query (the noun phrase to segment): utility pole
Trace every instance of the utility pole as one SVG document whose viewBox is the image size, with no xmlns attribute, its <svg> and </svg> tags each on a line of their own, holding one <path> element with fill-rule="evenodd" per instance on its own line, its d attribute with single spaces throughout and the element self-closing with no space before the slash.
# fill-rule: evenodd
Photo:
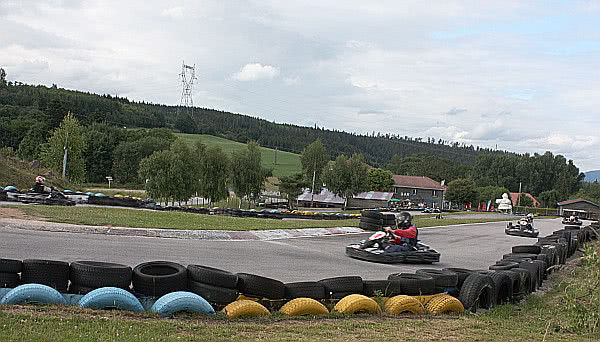
<svg viewBox="0 0 600 342">
<path fill-rule="evenodd" d="M 68 136 L 69 132 L 67 128 L 66 132 L 66 136 L 64 145 L 63 149 L 64 149 L 63 159 L 63 163 L 62 178 L 65 179 L 66 177 L 67 171 L 68 151 Z M 67 113 L 70 114 L 70 112 Z"/>
<path fill-rule="evenodd" d="M 311 190 L 311 208 L 314 207 L 314 190 L 316 174 L 316 159 L 315 161 L 313 171 L 312 187 Z"/>
<path fill-rule="evenodd" d="M 195 63 L 193 66 L 187 65 L 183 61 L 182 66 L 182 70 L 180 74 L 182 85 L 182 93 L 179 108 L 178 106 L 177 115 L 183 107 L 187 108 L 188 115 L 193 116 L 193 101 L 192 92 L 193 82 L 197 79 L 195 75 Z"/>
<path fill-rule="evenodd" d="M 522 182 L 520 182 L 519 185 L 519 192 L 518 197 L 517 206 L 520 206 L 520 200 L 522 188 Z"/>
</svg>

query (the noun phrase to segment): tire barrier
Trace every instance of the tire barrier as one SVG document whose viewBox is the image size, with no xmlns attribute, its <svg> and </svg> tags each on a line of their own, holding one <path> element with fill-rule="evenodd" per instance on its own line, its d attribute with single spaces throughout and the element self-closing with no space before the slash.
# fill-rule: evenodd
<svg viewBox="0 0 600 342">
<path fill-rule="evenodd" d="M 273 299 L 281 299 L 285 298 L 285 287 L 283 282 L 273 279 L 257 275 L 245 273 L 238 273 L 238 284 L 237 288 L 240 293 L 255 297 Z"/>
<path fill-rule="evenodd" d="M 460 290 L 459 299 L 463 305 L 465 310 L 475 312 L 479 309 L 490 309 L 495 305 L 494 296 L 496 291 L 493 279 L 488 275 L 474 272 L 467 277 Z"/>
<path fill-rule="evenodd" d="M 170 292 L 183 291 L 187 290 L 187 269 L 183 266 L 174 262 L 162 261 L 153 261 L 137 265 L 133 270 L 132 278 L 133 290 L 137 293 L 153 297 L 160 297 Z"/>
<path fill-rule="evenodd" d="M 246 273 L 233 273 L 203 265 L 189 265 L 185 267 L 176 263 L 161 261 L 145 262 L 132 269 L 128 266 L 112 263 L 92 261 L 76 261 L 70 264 L 61 261 L 30 259 L 24 260 L 0 259 L 0 304 L 20 304 L 35 303 L 73 305 L 98 309 L 113 308 L 135 311 L 155 311 L 163 318 L 181 310 L 213 315 L 217 306 L 229 317 L 265 315 L 278 310 L 287 316 L 327 314 L 327 308 L 324 304 L 335 305 L 334 311 L 349 314 L 360 312 L 376 313 L 382 310 L 396 315 L 407 312 L 437 314 L 488 309 L 497 304 L 517 302 L 540 287 L 554 266 L 564 263 L 582 244 L 598 238 L 595 228 L 588 226 L 578 229 L 564 229 L 538 239 L 535 245 L 516 245 L 487 271 L 460 268 L 420 269 L 413 273 L 392 273 L 387 280 L 365 280 L 357 276 L 337 277 L 285 284 L 277 280 Z M 381 308 L 375 299 L 383 299 Z M 133 294 L 127 291 L 133 283 Z M 70 280 L 69 294 L 65 293 Z"/>
<path fill-rule="evenodd" d="M 21 282 L 24 284 L 33 283 L 46 285 L 53 288 L 59 292 L 66 292 L 67 290 L 69 280 L 70 266 L 68 262 L 49 260 L 31 259 L 23 260 L 21 276 Z"/>
<path fill-rule="evenodd" d="M 161 297 L 153 304 L 150 311 L 159 314 L 159 317 L 171 317 L 174 313 L 182 311 L 199 313 L 207 315 L 216 315 L 214 308 L 203 298 L 195 293 L 183 291 L 178 291 L 176 292 L 172 292 Z"/>
<path fill-rule="evenodd" d="M 389 226 L 393 227 L 396 225 L 395 218 L 395 214 L 385 214 L 378 211 L 372 210 L 362 210 L 359 225 L 361 229 L 372 231 L 381 231 L 384 227 Z"/>
<path fill-rule="evenodd" d="M 436 315 L 448 313 L 464 313 L 464 307 L 462 303 L 456 298 L 452 296 L 446 295 L 441 296 L 437 296 L 431 299 L 424 307 L 425 311 L 431 314 Z"/>
<path fill-rule="evenodd" d="M 94 290 L 88 293 L 79 300 L 79 307 L 99 310 L 110 309 L 126 310 L 136 312 L 143 312 L 144 309 L 138 298 L 129 292 L 117 287 L 103 287 Z"/>
<path fill-rule="evenodd" d="M 109 287 L 116 287 L 124 289 L 129 289 L 131 283 L 132 273 L 132 268 L 128 266 L 119 264 L 93 261 L 76 261 L 71 263 L 70 268 L 70 279 L 71 283 L 69 288 L 71 293 L 85 294 L 96 288 Z"/>
<path fill-rule="evenodd" d="M 373 313 L 377 313 L 381 312 L 381 308 L 374 299 L 368 297 L 360 294 L 353 294 L 345 297 L 340 300 L 335 306 L 333 310 L 340 313 L 348 314 L 352 314 L 360 312 Z"/>
<path fill-rule="evenodd" d="M 54 288 L 41 284 L 23 284 L 11 290 L 2 297 L 0 304 L 12 305 L 21 304 L 60 304 L 65 305 L 67 300 Z"/>
<path fill-rule="evenodd" d="M 329 312 L 326 306 L 314 299 L 310 298 L 296 298 L 283 305 L 279 311 L 284 314 L 290 316 L 318 315 L 328 314 Z"/>
<path fill-rule="evenodd" d="M 262 305 L 254 301 L 248 300 L 238 300 L 234 302 L 227 305 L 223 310 L 224 314 L 229 318 L 250 317 L 260 316 L 265 315 L 269 315 L 270 313 L 268 309 Z"/>
<path fill-rule="evenodd" d="M 285 298 L 288 299 L 305 298 L 309 298 L 317 300 L 321 300 L 326 298 L 326 288 L 321 282 L 300 282 L 288 283 L 284 284 L 285 290 Z"/>
<path fill-rule="evenodd" d="M 419 300 L 414 297 L 405 295 L 399 295 L 391 298 L 384 302 L 384 311 L 390 313 L 397 315 L 404 313 L 408 313 L 421 314 L 425 311 L 423 304 Z"/>
</svg>

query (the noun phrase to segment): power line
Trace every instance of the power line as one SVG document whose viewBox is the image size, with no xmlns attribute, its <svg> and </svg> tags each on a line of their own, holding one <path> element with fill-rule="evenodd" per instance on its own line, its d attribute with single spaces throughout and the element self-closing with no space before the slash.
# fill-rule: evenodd
<svg viewBox="0 0 600 342">
<path fill-rule="evenodd" d="M 182 70 L 179 76 L 181 77 L 182 85 L 182 94 L 179 107 L 178 106 L 177 114 L 179 114 L 181 108 L 187 108 L 187 112 L 190 117 L 193 117 L 193 112 L 194 108 L 193 103 L 192 89 L 194 80 L 196 79 L 195 72 L 195 65 L 192 66 L 186 65 L 184 61 L 182 64 Z"/>
</svg>

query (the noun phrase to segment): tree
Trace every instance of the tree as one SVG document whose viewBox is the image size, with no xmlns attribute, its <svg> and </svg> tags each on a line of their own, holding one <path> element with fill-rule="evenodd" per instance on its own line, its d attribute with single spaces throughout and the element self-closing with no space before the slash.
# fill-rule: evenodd
<svg viewBox="0 0 600 342">
<path fill-rule="evenodd" d="M 301 160 L 302 170 L 305 176 L 306 181 L 310 184 L 309 188 L 314 195 L 316 188 L 320 192 L 323 182 L 321 178 L 323 171 L 329 160 L 327 152 L 321 140 L 316 140 L 305 148 L 301 156 Z"/>
<path fill-rule="evenodd" d="M 4 69 L 2 68 L 0 68 L 0 87 L 2 87 L 6 86 L 6 73 Z"/>
<path fill-rule="evenodd" d="M 113 155 L 113 163 L 112 172 L 116 182 L 123 184 L 128 183 L 139 183 L 138 172 L 139 164 L 141 160 L 153 154 L 153 152 L 168 149 L 170 145 L 170 142 L 166 140 L 154 137 L 145 137 L 138 140 L 123 142 L 116 146 Z"/>
<path fill-rule="evenodd" d="M 257 199 L 264 188 L 266 178 L 272 175 L 272 171 L 261 166 L 261 162 L 262 156 L 258 144 L 252 141 L 247 144 L 247 149 L 233 152 L 231 164 L 232 175 L 231 179 L 233 188 L 237 196 L 241 198 L 246 197 L 253 200 Z"/>
<path fill-rule="evenodd" d="M 519 206 L 526 207 L 532 207 L 533 205 L 533 201 L 530 197 L 523 193 L 521 193 L 519 197 Z"/>
<path fill-rule="evenodd" d="M 208 198 L 210 203 L 212 203 L 227 198 L 228 196 L 227 184 L 229 180 L 230 170 L 230 161 L 228 156 L 222 150 L 219 146 L 211 146 L 206 149 L 205 157 L 203 161 L 203 169 L 206 170 L 206 178 L 207 182 L 205 183 L 203 197 Z"/>
<path fill-rule="evenodd" d="M 537 198 L 540 202 L 542 207 L 545 208 L 555 208 L 557 207 L 557 203 L 561 201 L 560 195 L 558 191 L 554 190 L 549 190 L 541 193 L 537 196 Z"/>
<path fill-rule="evenodd" d="M 344 208 L 346 207 L 347 201 L 349 198 L 361 192 L 368 191 L 368 167 L 365 162 L 363 154 L 355 154 L 349 159 L 343 155 L 338 156 L 330 169 L 325 171 L 323 178 L 326 184 L 328 190 L 345 199 Z"/>
<path fill-rule="evenodd" d="M 448 201 L 453 202 L 459 204 L 467 204 L 472 203 L 477 201 L 480 195 L 477 193 L 476 186 L 472 179 L 459 178 L 448 183 L 448 188 L 445 197 Z"/>
<path fill-rule="evenodd" d="M 488 201 L 492 201 L 492 203 L 495 203 L 495 200 L 498 199 L 502 198 L 502 194 L 507 193 L 509 193 L 509 190 L 503 187 L 495 186 L 483 186 L 485 187 L 480 187 L 476 190 L 479 194 L 479 202 L 481 202 L 485 203 Z"/>
<path fill-rule="evenodd" d="M 40 153 L 41 159 L 44 163 L 58 174 L 62 174 L 65 149 L 67 153 L 66 176 L 71 182 L 81 182 L 85 180 L 85 162 L 83 155 L 87 148 L 87 143 L 83 128 L 72 114 L 68 113 L 58 128 L 54 130 L 47 143 L 43 145 Z"/>
<path fill-rule="evenodd" d="M 583 184 L 582 188 L 575 194 L 570 197 L 572 199 L 582 198 L 597 204 L 600 204 L 600 183 L 596 182 L 588 182 Z"/>
<path fill-rule="evenodd" d="M 394 181 L 392 177 L 392 171 L 376 168 L 369 168 L 368 171 L 368 191 L 390 191 L 394 185 Z"/>
<path fill-rule="evenodd" d="M 28 160 L 38 159 L 40 154 L 41 146 L 46 142 L 47 130 L 47 126 L 43 123 L 38 123 L 31 127 L 19 145 L 18 151 L 18 155 L 23 159 Z"/>
<path fill-rule="evenodd" d="M 186 201 L 192 197 L 196 189 L 196 185 L 198 181 L 197 177 L 199 169 L 199 163 L 195 160 L 195 156 L 190 148 L 182 138 L 176 140 L 171 144 L 170 149 L 172 156 L 171 163 L 169 189 L 170 197 L 176 201 Z"/>
<path fill-rule="evenodd" d="M 293 208 L 293 200 L 303 193 L 303 190 L 309 186 L 305 178 L 303 173 L 297 173 L 291 176 L 286 176 L 280 177 L 280 182 L 279 189 L 281 193 L 287 195 L 289 208 Z"/>
<path fill-rule="evenodd" d="M 156 201 L 161 202 L 161 201 L 168 202 L 170 198 L 170 184 L 171 164 L 173 156 L 172 150 L 164 150 L 162 151 L 156 151 L 150 156 L 143 159 L 140 163 L 138 172 L 140 177 L 145 180 L 145 189 L 148 195 Z"/>
<path fill-rule="evenodd" d="M 86 133 L 88 144 L 88 148 L 84 154 L 86 163 L 87 177 L 88 182 L 97 183 L 102 183 L 106 181 L 105 177 L 110 176 L 114 176 L 112 171 L 114 152 L 115 148 L 120 142 L 122 137 L 118 128 L 104 124 L 97 124 L 95 123 L 88 126 Z"/>
</svg>

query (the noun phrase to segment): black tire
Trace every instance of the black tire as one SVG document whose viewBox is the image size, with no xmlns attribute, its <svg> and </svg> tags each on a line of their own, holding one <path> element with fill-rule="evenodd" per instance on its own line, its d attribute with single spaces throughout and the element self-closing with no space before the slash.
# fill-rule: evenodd
<svg viewBox="0 0 600 342">
<path fill-rule="evenodd" d="M 28 259 L 23 261 L 23 266 L 21 274 L 21 282 L 24 284 L 33 283 L 46 285 L 55 289 L 59 292 L 66 292 L 68 287 L 70 267 L 69 268 L 69 263 L 61 261 L 34 259 Z"/>
<path fill-rule="evenodd" d="M 539 267 L 536 263 L 524 261 L 519 264 L 519 268 L 527 270 L 530 274 L 531 280 L 531 284 L 530 292 L 535 292 L 536 290 L 539 286 L 540 281 L 539 276 Z"/>
<path fill-rule="evenodd" d="M 387 279 L 390 280 L 399 282 L 402 289 L 402 294 L 409 295 L 430 295 L 436 293 L 435 282 L 431 276 L 422 274 L 398 273 L 394 274 L 390 274 Z"/>
<path fill-rule="evenodd" d="M 344 276 L 340 277 L 327 278 L 319 280 L 319 284 L 320 283 L 324 285 L 327 293 L 348 293 L 359 294 L 363 293 L 363 281 L 361 277 L 357 276 Z"/>
<path fill-rule="evenodd" d="M 132 268 L 128 266 L 114 263 L 91 261 L 76 261 L 70 264 L 70 276 L 71 282 L 79 285 L 79 286 L 95 288 L 106 287 L 116 287 L 124 289 L 130 288 L 132 273 Z"/>
<path fill-rule="evenodd" d="M 518 275 L 520 280 L 520 287 L 519 291 L 513 293 L 518 299 L 530 293 L 531 292 L 532 282 L 531 274 L 528 270 L 520 268 L 514 268 L 509 270 L 509 272 L 512 272 Z"/>
<path fill-rule="evenodd" d="M 238 283 L 237 288 L 241 293 L 256 297 L 272 299 L 281 299 L 285 298 L 285 286 L 281 281 L 257 275 L 245 273 L 238 273 Z"/>
<path fill-rule="evenodd" d="M 160 297 L 168 293 L 178 291 L 183 291 L 187 289 L 187 269 L 183 266 L 177 263 L 166 261 L 153 261 L 140 264 L 133 269 L 132 278 L 133 289 L 137 293 L 153 297 Z"/>
<path fill-rule="evenodd" d="M 18 260 L 8 259 L 0 259 L 0 272 L 7 273 L 20 273 L 22 270 L 22 261 Z"/>
<path fill-rule="evenodd" d="M 326 298 L 326 291 L 325 287 L 322 283 L 316 282 L 295 282 L 293 283 L 288 283 L 284 284 L 285 288 L 285 298 L 289 299 L 302 298 L 311 298 L 317 300 L 321 300 Z"/>
<path fill-rule="evenodd" d="M 364 222 L 359 222 L 359 228 L 366 230 L 373 231 L 380 231 L 384 228 L 383 227 L 382 225 L 372 224 Z"/>
<path fill-rule="evenodd" d="M 494 265 L 489 266 L 490 271 L 491 270 L 498 270 L 496 271 L 503 270 L 509 270 L 509 269 L 518 267 L 520 265 L 516 262 L 512 261 L 508 261 L 505 259 L 499 261 Z"/>
<path fill-rule="evenodd" d="M 461 268 L 444 268 L 443 270 L 451 271 L 456 273 L 458 277 L 458 281 L 457 286 L 459 288 L 461 287 L 465 280 L 470 274 L 474 272 L 474 270 L 467 269 Z"/>
<path fill-rule="evenodd" d="M 372 210 L 364 210 L 362 211 L 361 212 L 361 217 L 365 217 L 375 219 L 382 219 L 382 215 L 381 212 Z"/>
<path fill-rule="evenodd" d="M 15 273 L 0 272 L 0 288 L 14 288 L 20 285 L 20 279 L 19 274 Z"/>
<path fill-rule="evenodd" d="M 194 281 L 221 287 L 232 289 L 237 289 L 238 279 L 238 275 L 227 271 L 207 266 L 197 265 L 192 264 L 187 267 L 189 279 Z"/>
<path fill-rule="evenodd" d="M 495 285 L 494 300 L 495 304 L 502 304 L 511 302 L 513 297 L 513 281 L 511 277 L 507 273 L 509 272 L 496 272 L 492 271 L 487 274 L 492 278 Z"/>
<path fill-rule="evenodd" d="M 512 249 L 512 253 L 527 253 L 538 254 L 541 252 L 541 248 L 539 246 L 535 245 L 521 245 L 517 246 L 513 246 Z"/>
<path fill-rule="evenodd" d="M 509 253 L 503 255 L 503 259 L 510 258 L 528 258 L 533 260 L 537 259 L 538 255 L 539 254 L 527 253 Z"/>
<path fill-rule="evenodd" d="M 215 286 L 195 281 L 190 279 L 189 282 L 189 290 L 194 293 L 201 296 L 207 301 L 214 304 L 221 305 L 225 305 L 235 301 L 238 298 L 239 294 L 237 290 L 233 289 Z"/>
<path fill-rule="evenodd" d="M 510 278 L 511 282 L 512 289 L 511 292 L 511 299 L 510 297 L 511 302 L 515 302 L 515 296 L 520 292 L 521 286 L 521 279 L 520 275 L 516 272 L 512 272 L 509 270 L 505 271 L 495 271 L 496 273 L 500 273 L 505 274 Z"/>
<path fill-rule="evenodd" d="M 539 281 L 538 285 L 541 286 L 546 278 L 547 272 L 546 272 L 548 265 L 549 264 L 542 260 L 533 260 L 532 262 L 538 266 L 538 275 Z"/>
<path fill-rule="evenodd" d="M 485 309 L 491 309 L 495 303 L 494 304 L 495 285 L 491 277 L 483 274 L 475 272 L 468 276 L 460 290 L 459 299 L 467 311 L 476 312 L 478 308 Z"/>
<path fill-rule="evenodd" d="M 456 287 L 458 283 L 458 274 L 455 272 L 447 270 L 429 269 L 418 269 L 414 274 L 421 274 L 431 276 L 434 280 L 435 286 L 442 288 L 449 288 Z"/>
<path fill-rule="evenodd" d="M 98 288 L 96 287 L 89 287 L 80 285 L 73 283 L 71 283 L 69 287 L 69 291 L 68 292 L 72 294 L 79 294 L 84 295 Z"/>
<path fill-rule="evenodd" d="M 379 219 L 367 217 L 361 217 L 360 220 L 361 223 L 366 223 L 376 225 L 383 225 L 384 223 L 383 219 Z"/>
<path fill-rule="evenodd" d="M 367 296 L 374 297 L 382 296 L 385 297 L 391 297 L 402 294 L 402 287 L 400 283 L 395 281 L 387 280 L 364 280 L 363 283 L 363 294 Z"/>
</svg>

